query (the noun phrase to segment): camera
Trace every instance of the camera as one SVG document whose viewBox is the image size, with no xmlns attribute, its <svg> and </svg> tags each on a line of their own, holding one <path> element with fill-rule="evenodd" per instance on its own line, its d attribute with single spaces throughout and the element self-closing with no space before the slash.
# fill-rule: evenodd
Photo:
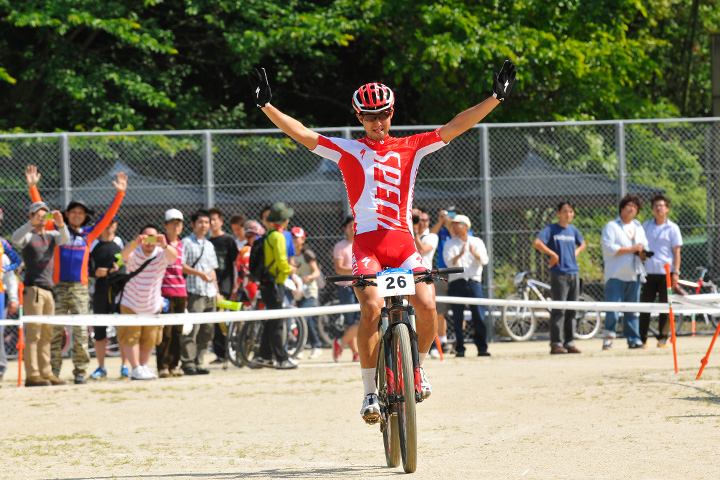
<svg viewBox="0 0 720 480">
<path fill-rule="evenodd" d="M 414 215 L 413 214 L 412 219 L 413 224 L 419 224 L 419 216 Z"/>
</svg>

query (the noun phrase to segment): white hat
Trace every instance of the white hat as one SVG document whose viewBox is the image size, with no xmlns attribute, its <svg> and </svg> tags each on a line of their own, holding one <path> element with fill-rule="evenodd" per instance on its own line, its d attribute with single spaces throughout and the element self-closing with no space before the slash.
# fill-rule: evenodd
<svg viewBox="0 0 720 480">
<path fill-rule="evenodd" d="M 469 229 L 471 226 L 471 222 L 469 218 L 467 216 L 463 215 L 457 215 L 452 219 L 452 223 L 461 223 L 465 224 Z"/>
<path fill-rule="evenodd" d="M 169 222 L 176 219 L 183 220 L 183 213 L 176 209 L 170 209 L 165 212 L 165 222 Z"/>
</svg>

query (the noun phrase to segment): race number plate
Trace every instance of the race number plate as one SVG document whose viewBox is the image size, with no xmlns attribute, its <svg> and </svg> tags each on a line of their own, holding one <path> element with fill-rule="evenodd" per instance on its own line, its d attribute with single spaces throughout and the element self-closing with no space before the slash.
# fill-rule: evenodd
<svg viewBox="0 0 720 480">
<path fill-rule="evenodd" d="M 415 295 L 415 284 L 412 270 L 408 269 L 388 269 L 377 273 L 377 281 L 379 296 L 384 297 L 396 295 Z"/>
</svg>

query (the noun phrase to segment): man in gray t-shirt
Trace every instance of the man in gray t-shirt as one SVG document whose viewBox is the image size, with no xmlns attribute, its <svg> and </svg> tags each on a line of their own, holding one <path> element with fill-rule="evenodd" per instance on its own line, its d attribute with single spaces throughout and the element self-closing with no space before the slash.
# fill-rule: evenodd
<svg viewBox="0 0 720 480">
<path fill-rule="evenodd" d="M 67 243 L 70 239 L 70 235 L 61 213 L 56 210 L 51 213 L 57 230 L 46 230 L 45 226 L 50 210 L 44 202 L 34 202 L 28 209 L 29 221 L 14 232 L 11 240 L 19 249 L 26 265 L 24 282 L 25 286 L 23 297 L 24 312 L 25 316 L 36 315 L 55 315 L 55 305 L 52 292 L 53 283 L 54 253 L 57 246 Z M 52 374 L 50 359 L 50 346 L 53 330 L 53 324 L 25 323 L 25 352 L 26 386 L 38 386 L 61 385 L 66 383 Z"/>
</svg>

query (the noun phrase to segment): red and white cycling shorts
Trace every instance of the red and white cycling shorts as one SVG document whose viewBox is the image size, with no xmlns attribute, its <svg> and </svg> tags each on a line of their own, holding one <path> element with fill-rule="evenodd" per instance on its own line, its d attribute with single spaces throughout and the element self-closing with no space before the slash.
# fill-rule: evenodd
<svg viewBox="0 0 720 480">
<path fill-rule="evenodd" d="M 361 275 L 374 274 L 386 268 L 402 268 L 417 271 L 424 271 L 430 268 L 423 261 L 416 249 L 414 238 L 408 231 L 381 229 L 356 235 L 353 242 L 352 270 L 354 275 Z"/>
</svg>

